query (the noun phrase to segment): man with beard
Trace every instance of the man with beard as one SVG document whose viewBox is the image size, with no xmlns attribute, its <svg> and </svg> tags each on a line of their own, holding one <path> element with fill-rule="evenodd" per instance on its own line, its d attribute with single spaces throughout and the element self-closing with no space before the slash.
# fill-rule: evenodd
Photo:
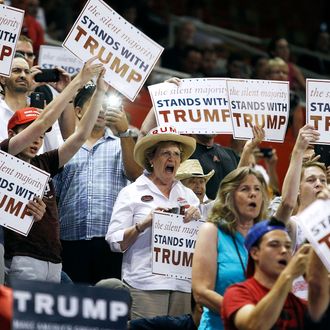
<svg viewBox="0 0 330 330">
<path fill-rule="evenodd" d="M 30 64 L 22 54 L 16 54 L 12 64 L 11 75 L 8 77 L 0 77 L 0 83 L 4 94 L 3 98 L 0 98 L 0 141 L 1 141 L 7 138 L 7 125 L 9 120 L 15 111 L 29 106 L 29 95 L 34 83 L 34 77 L 40 70 L 36 69 L 32 72 Z M 62 113 L 59 122 L 62 126 L 60 131 L 67 132 L 66 136 L 62 136 L 66 138 L 73 132 L 74 126 L 67 120 L 69 116 L 67 109 Z M 43 151 L 47 151 L 58 148 L 61 142 L 52 135 L 45 134 L 44 145 L 49 147 L 43 149 Z M 62 69 L 60 72 L 60 81 L 56 84 L 61 85 L 61 91 L 67 86 L 70 81 L 69 75 Z M 71 130 L 67 129 L 68 124 L 70 124 Z"/>
</svg>

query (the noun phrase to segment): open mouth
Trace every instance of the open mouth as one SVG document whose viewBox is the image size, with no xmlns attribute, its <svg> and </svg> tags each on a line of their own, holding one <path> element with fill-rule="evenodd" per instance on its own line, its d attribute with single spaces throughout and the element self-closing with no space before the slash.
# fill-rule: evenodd
<svg viewBox="0 0 330 330">
<path fill-rule="evenodd" d="M 252 202 L 248 204 L 249 207 L 256 208 L 257 204 L 254 202 Z"/>
<path fill-rule="evenodd" d="M 174 171 L 174 166 L 172 165 L 168 165 L 165 167 L 165 171 L 168 173 L 173 173 Z"/>
<path fill-rule="evenodd" d="M 283 259 L 281 259 L 277 262 L 280 264 L 284 266 L 287 266 L 288 263 L 287 260 Z"/>
</svg>

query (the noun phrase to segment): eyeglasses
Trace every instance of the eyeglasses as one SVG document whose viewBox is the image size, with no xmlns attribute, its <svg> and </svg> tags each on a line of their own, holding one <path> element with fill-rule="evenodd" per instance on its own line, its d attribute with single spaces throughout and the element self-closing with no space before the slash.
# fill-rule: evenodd
<svg viewBox="0 0 330 330">
<path fill-rule="evenodd" d="M 162 151 L 161 153 L 160 151 L 160 156 L 167 158 L 171 158 L 171 157 L 175 159 L 181 159 L 181 152 L 176 152 L 166 151 Z"/>
<path fill-rule="evenodd" d="M 27 58 L 31 58 L 29 59 L 35 58 L 35 56 L 33 52 L 28 52 L 20 51 L 16 51 L 21 54 Z"/>
</svg>

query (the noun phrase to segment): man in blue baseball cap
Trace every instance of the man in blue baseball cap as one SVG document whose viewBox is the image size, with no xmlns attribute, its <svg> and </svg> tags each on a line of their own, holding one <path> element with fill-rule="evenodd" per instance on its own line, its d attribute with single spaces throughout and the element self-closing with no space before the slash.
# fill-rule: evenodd
<svg viewBox="0 0 330 330">
<path fill-rule="evenodd" d="M 249 258 L 247 270 L 247 280 L 232 286 L 225 292 L 222 313 L 225 329 L 304 329 L 309 319 L 320 319 L 320 313 L 314 309 L 309 318 L 307 310 L 308 304 L 313 304 L 322 308 L 318 301 L 319 297 L 313 297 L 313 301 L 304 301 L 291 293 L 292 283 L 295 278 L 306 273 L 308 263 L 312 250 L 311 245 L 305 244 L 292 256 L 292 247 L 291 240 L 283 223 L 273 218 L 258 223 L 251 228 L 245 240 L 245 245 L 249 253 Z M 320 270 L 324 276 L 325 289 L 329 291 L 327 275 L 325 268 Z"/>
</svg>

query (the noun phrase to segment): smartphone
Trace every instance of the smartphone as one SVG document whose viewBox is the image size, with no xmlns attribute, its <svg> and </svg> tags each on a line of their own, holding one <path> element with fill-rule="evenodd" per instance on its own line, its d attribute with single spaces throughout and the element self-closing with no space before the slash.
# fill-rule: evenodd
<svg viewBox="0 0 330 330">
<path fill-rule="evenodd" d="M 271 158 L 273 154 L 272 149 L 273 148 L 260 148 L 260 152 L 262 153 L 264 158 Z"/>
<path fill-rule="evenodd" d="M 34 92 L 30 94 L 30 106 L 33 107 L 41 109 L 43 109 L 45 105 L 45 97 L 44 93 L 40 92 Z"/>
<path fill-rule="evenodd" d="M 60 72 L 56 69 L 41 69 L 42 72 L 35 75 L 34 80 L 37 82 L 55 82 L 59 81 L 60 77 Z"/>
<path fill-rule="evenodd" d="M 179 214 L 179 208 L 178 207 L 174 207 L 169 209 L 165 212 L 176 214 Z"/>
</svg>

